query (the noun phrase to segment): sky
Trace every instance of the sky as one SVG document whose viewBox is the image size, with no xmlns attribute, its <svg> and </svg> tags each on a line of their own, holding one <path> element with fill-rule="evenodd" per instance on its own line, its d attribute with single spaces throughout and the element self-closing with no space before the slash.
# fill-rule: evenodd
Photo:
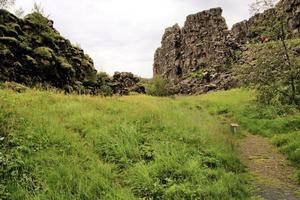
<svg viewBox="0 0 300 200">
<path fill-rule="evenodd" d="M 111 75 L 116 71 L 121 71 L 131 72 L 141 77 L 148 78 L 152 78 L 152 68 L 155 50 L 160 46 L 161 39 L 165 29 L 177 23 L 182 27 L 187 15 L 192 14 L 215 7 L 222 7 L 224 16 L 229 27 L 236 23 L 249 17 L 249 4 L 254 0 L 36 0 L 36 2 L 42 6 L 45 14 L 50 15 L 50 19 L 54 20 L 54 26 L 63 36 L 67 38 L 74 44 L 80 44 L 84 51 L 93 58 L 97 71 L 105 71 Z M 31 11 L 35 0 L 16 0 L 16 7 L 22 7 L 27 13 Z"/>
</svg>

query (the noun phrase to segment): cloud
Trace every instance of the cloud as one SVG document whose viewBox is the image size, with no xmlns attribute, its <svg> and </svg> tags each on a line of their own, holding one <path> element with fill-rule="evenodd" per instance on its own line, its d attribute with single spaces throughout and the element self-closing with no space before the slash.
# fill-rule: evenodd
<svg viewBox="0 0 300 200">
<path fill-rule="evenodd" d="M 181 0 L 77 0 L 39 0 L 45 11 L 55 22 L 55 26 L 64 36 L 68 38 L 74 43 L 79 43 L 84 50 L 94 59 L 96 69 L 105 71 L 111 74 L 115 71 L 129 71 L 143 77 L 151 77 L 154 52 L 160 45 L 161 38 L 165 28 L 176 23 L 183 24 L 187 15 L 214 7 L 222 7 L 229 26 L 248 17 L 248 4 L 250 4 L 251 0 Z M 17 6 L 21 6 L 28 12 L 31 10 L 34 0 L 17 0 Z"/>
</svg>

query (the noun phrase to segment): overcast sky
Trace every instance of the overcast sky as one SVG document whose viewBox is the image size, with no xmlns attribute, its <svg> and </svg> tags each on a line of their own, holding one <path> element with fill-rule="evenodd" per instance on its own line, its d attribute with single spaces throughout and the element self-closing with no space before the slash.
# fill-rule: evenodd
<svg viewBox="0 0 300 200">
<path fill-rule="evenodd" d="M 226 19 L 229 27 L 233 24 L 249 17 L 248 5 L 254 0 L 37 0 L 36 2 L 41 4 L 46 14 L 50 14 L 50 18 L 54 20 L 54 25 L 59 32 L 73 43 L 79 43 L 82 48 L 94 59 L 96 69 L 112 74 L 116 71 L 128 71 L 143 77 L 152 77 L 152 68 L 154 53 L 157 47 L 159 47 L 164 30 L 168 27 L 178 23 L 182 26 L 187 15 L 191 14 L 214 7 L 223 7 L 223 15 Z M 28 12 L 32 9 L 34 0 L 17 0 L 17 7 L 21 7 Z"/>
</svg>

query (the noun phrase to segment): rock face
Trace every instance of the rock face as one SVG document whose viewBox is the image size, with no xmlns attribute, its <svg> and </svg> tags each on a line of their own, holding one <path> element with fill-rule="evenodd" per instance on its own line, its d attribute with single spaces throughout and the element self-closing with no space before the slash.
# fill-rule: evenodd
<svg viewBox="0 0 300 200">
<path fill-rule="evenodd" d="M 145 88 L 141 85 L 139 85 L 140 79 L 141 78 L 135 77 L 132 73 L 124 72 L 116 72 L 112 78 L 110 86 L 111 84 L 113 91 L 115 94 L 124 95 L 128 95 L 130 92 L 145 93 Z"/>
<path fill-rule="evenodd" d="M 262 37 L 268 38 L 270 40 L 276 40 L 279 38 L 276 38 L 276 34 L 273 34 L 274 30 L 273 29 L 274 22 L 275 23 L 279 22 L 277 18 L 276 9 L 269 9 L 262 13 L 257 14 L 249 19 L 250 20 L 245 20 L 236 24 L 233 25 L 231 32 L 236 42 L 243 44 L 251 42 L 252 43 L 261 42 Z"/>
<path fill-rule="evenodd" d="M 154 76 L 157 75 L 163 75 L 168 78 L 173 79 L 177 78 L 182 72 L 180 67 L 181 63 L 181 48 L 182 40 L 181 29 L 177 24 L 172 27 L 166 29 L 162 40 L 162 47 L 158 49 L 157 50 L 155 54 L 154 71 Z"/>
<path fill-rule="evenodd" d="M 12 81 L 32 86 L 39 84 L 48 85 L 59 88 L 70 88 L 74 89 L 82 85 L 88 86 L 96 82 L 96 71 L 94 67 L 92 59 L 87 55 L 85 55 L 83 50 L 72 45 L 69 40 L 62 37 L 53 27 L 53 22 L 37 13 L 30 14 L 23 19 L 19 19 L 5 10 L 0 10 L 0 67 L 0 81 Z"/>
<path fill-rule="evenodd" d="M 135 77 L 131 74 L 126 73 L 116 74 L 112 79 L 106 75 L 97 74 L 93 61 L 81 48 L 72 45 L 70 41 L 62 37 L 59 33 L 53 26 L 54 22 L 44 17 L 40 13 L 35 13 L 28 15 L 23 19 L 18 18 L 12 14 L 5 10 L 0 10 L 0 82 L 10 81 L 20 83 L 29 86 L 48 86 L 62 89 L 68 92 L 76 92 L 82 94 L 111 94 L 112 91 L 118 94 L 127 94 L 135 86 L 137 91 L 144 91 L 138 87 L 139 78 Z"/>
<path fill-rule="evenodd" d="M 285 6 L 285 10 L 287 14 L 288 18 L 288 22 L 289 28 L 292 32 L 294 36 L 300 37 L 300 1 L 298 0 L 285 0 L 284 2 Z"/>
<path fill-rule="evenodd" d="M 231 72 L 230 68 L 234 63 L 238 63 L 239 55 L 242 51 L 246 49 L 244 45 L 247 43 L 262 43 L 279 39 L 277 30 L 273 27 L 280 30 L 281 26 L 281 22 L 279 18 L 279 13 L 283 13 L 286 26 L 285 28 L 287 37 L 292 38 L 300 36 L 300 0 L 281 0 L 276 7 L 265 11 L 252 17 L 248 20 L 243 21 L 234 25 L 232 30 L 228 30 L 225 20 L 222 16 L 222 8 L 216 8 L 204 11 L 187 17 L 186 21 L 182 29 L 177 25 L 166 29 L 162 39 L 161 47 L 156 50 L 154 61 L 154 68 L 153 70 L 154 76 L 161 76 L 171 81 L 180 94 L 199 94 L 214 90 L 228 89 L 234 87 L 236 82 Z"/>
<path fill-rule="evenodd" d="M 243 44 L 250 42 L 264 42 L 265 39 L 272 40 L 278 40 L 278 35 L 279 34 L 275 33 L 274 27 L 277 23 L 277 26 L 282 26 L 279 17 L 281 15 L 283 15 L 284 25 L 287 25 L 286 30 L 288 38 L 296 37 L 300 36 L 300 0 L 283 0 L 278 3 L 276 7 L 265 11 L 265 12 L 257 14 L 249 19 L 241 22 L 234 25 L 232 29 L 232 34 L 236 41 Z"/>
<path fill-rule="evenodd" d="M 215 83 L 220 81 L 221 74 L 225 74 L 227 70 L 227 64 L 232 57 L 232 50 L 238 46 L 231 40 L 230 32 L 227 27 L 225 20 L 222 16 L 222 8 L 214 8 L 187 17 L 184 27 L 182 29 L 177 25 L 166 29 L 165 33 L 162 40 L 162 46 L 155 52 L 154 67 L 154 76 L 162 76 L 173 81 L 175 84 L 179 85 L 179 89 L 180 93 L 188 94 L 193 93 L 201 93 L 213 89 L 220 89 L 224 87 L 225 83 L 216 85 Z M 189 76 L 194 73 L 197 78 Z"/>
</svg>

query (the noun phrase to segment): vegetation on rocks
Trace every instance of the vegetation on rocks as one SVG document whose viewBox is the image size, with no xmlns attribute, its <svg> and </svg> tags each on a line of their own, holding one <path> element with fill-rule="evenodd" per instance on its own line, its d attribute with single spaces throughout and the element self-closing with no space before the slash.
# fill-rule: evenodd
<svg viewBox="0 0 300 200">
<path fill-rule="evenodd" d="M 53 21 L 44 16 L 41 8 L 37 5 L 35 5 L 34 13 L 27 15 L 22 19 L 17 17 L 5 10 L 0 10 L 0 55 L 2 59 L 0 61 L 0 82 L 11 81 L 23 84 L 31 87 L 42 86 L 45 88 L 52 87 L 60 89 L 66 92 L 72 92 L 82 94 L 105 95 L 118 94 L 125 95 L 132 91 L 143 93 L 143 88 L 138 83 L 140 79 L 129 73 L 121 74 L 123 78 L 116 79 L 117 74 L 113 77 L 108 77 L 105 81 L 101 80 L 102 76 L 97 76 L 97 72 L 94 67 L 93 60 L 78 47 L 72 45 L 70 41 L 62 37 L 59 33 L 53 26 Z M 133 84 L 128 85 L 128 80 Z M 121 82 L 126 80 L 127 83 Z"/>
</svg>

